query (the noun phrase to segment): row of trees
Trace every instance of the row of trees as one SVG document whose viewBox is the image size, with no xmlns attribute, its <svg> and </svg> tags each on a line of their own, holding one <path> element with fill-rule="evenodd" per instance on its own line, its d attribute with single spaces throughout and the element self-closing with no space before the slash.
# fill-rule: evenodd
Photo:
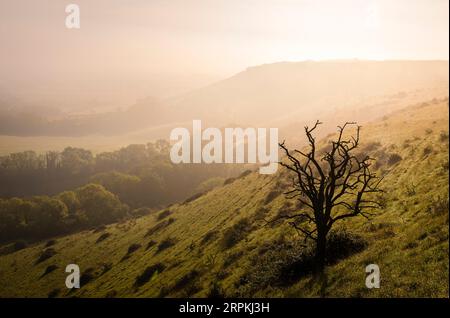
<svg viewBox="0 0 450 318">
<path fill-rule="evenodd" d="M 110 152 L 104 152 L 94 156 L 90 151 L 80 148 L 68 147 L 61 152 L 50 151 L 44 154 L 38 154 L 32 151 L 27 151 L 0 157 L 0 197 L 6 198 L 39 195 L 52 195 L 81 186 L 90 182 L 94 182 L 102 185 L 108 190 L 118 195 L 121 200 L 132 207 L 156 207 L 182 200 L 192 195 L 196 188 L 204 181 L 214 177 L 229 177 L 239 172 L 243 168 L 227 165 L 175 165 L 170 162 L 169 151 L 170 144 L 162 139 L 153 143 L 130 145 L 119 150 Z"/>
</svg>

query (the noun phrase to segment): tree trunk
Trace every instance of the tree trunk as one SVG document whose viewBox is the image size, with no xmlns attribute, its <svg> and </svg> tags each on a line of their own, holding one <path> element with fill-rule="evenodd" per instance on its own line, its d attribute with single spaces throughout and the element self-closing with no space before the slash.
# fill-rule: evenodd
<svg viewBox="0 0 450 318">
<path fill-rule="evenodd" d="M 324 269 L 325 265 L 326 251 L 326 233 L 323 231 L 319 230 L 318 232 L 316 244 L 316 252 L 315 256 L 316 266 L 316 272 L 318 273 L 322 273 Z"/>
</svg>

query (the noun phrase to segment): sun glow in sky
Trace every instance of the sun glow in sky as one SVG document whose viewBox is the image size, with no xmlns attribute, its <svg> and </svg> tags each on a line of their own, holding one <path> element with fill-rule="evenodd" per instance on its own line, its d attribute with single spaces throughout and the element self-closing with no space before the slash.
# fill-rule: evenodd
<svg viewBox="0 0 450 318">
<path fill-rule="evenodd" d="M 89 78 L 95 80 L 119 77 L 123 79 L 146 79 L 149 75 L 213 74 L 221 77 L 231 75 L 253 65 L 283 61 L 338 59 L 448 59 L 449 49 L 449 17 L 447 0 L 312 0 L 163 0 L 73 0 L 81 9 L 81 30 L 69 30 L 65 28 L 65 1 L 1 0 L 0 5 L 0 62 L 1 84 L 7 81 L 19 81 L 25 78 L 39 81 Z"/>
</svg>

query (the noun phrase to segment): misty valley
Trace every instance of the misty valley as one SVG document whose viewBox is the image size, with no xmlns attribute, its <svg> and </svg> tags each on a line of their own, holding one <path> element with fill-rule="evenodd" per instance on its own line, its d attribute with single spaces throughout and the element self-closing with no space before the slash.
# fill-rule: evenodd
<svg viewBox="0 0 450 318">
<path fill-rule="evenodd" d="M 166 2 L 137 0 L 130 3 L 82 1 L 76 7 L 82 22 L 65 24 L 66 13 L 62 4 L 29 2 L 26 10 L 14 1 L 0 1 L 0 21 L 12 32 L 1 32 L 0 83 L 0 298 L 177 298 L 173 311 L 209 316 L 225 313 L 259 314 L 278 310 L 270 298 L 290 299 L 302 315 L 303 305 L 292 298 L 448 298 L 449 292 L 449 96 L 448 36 L 441 27 L 448 24 L 448 2 L 408 1 L 407 7 L 398 1 L 374 2 L 381 14 L 366 17 L 365 2 L 329 2 L 325 5 L 300 1 L 255 1 L 246 4 L 238 1 Z M 249 298 L 268 298 L 253 303 Z M 244 301 L 221 301 L 227 297 Z"/>
</svg>

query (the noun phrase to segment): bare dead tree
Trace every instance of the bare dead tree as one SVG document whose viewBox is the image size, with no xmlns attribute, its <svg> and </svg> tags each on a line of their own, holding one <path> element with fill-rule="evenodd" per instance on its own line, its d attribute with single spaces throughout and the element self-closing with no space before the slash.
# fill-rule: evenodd
<svg viewBox="0 0 450 318">
<path fill-rule="evenodd" d="M 360 215 L 367 218 L 371 216 L 374 209 L 381 207 L 374 195 L 368 195 L 372 193 L 381 192 L 379 185 L 382 180 L 369 170 L 373 159 L 367 156 L 356 155 L 355 150 L 359 146 L 360 128 L 356 123 L 348 122 L 342 126 L 338 126 L 338 136 L 331 144 L 329 148 L 319 156 L 317 152 L 315 139 L 313 133 L 320 124 L 318 120 L 312 128 L 305 127 L 309 150 L 305 152 L 296 149 L 291 151 L 285 146 L 285 142 L 278 144 L 286 156 L 287 162 L 279 163 L 293 174 L 292 183 L 292 189 L 285 194 L 291 199 L 296 198 L 303 210 L 289 215 L 281 215 L 270 222 L 282 219 L 286 220 L 307 239 L 315 240 L 316 246 L 315 256 L 317 262 L 316 267 L 319 272 L 323 271 L 326 259 L 327 235 L 332 227 L 337 221 Z M 346 138 L 343 133 L 351 125 L 356 125 L 356 134 Z"/>
</svg>

